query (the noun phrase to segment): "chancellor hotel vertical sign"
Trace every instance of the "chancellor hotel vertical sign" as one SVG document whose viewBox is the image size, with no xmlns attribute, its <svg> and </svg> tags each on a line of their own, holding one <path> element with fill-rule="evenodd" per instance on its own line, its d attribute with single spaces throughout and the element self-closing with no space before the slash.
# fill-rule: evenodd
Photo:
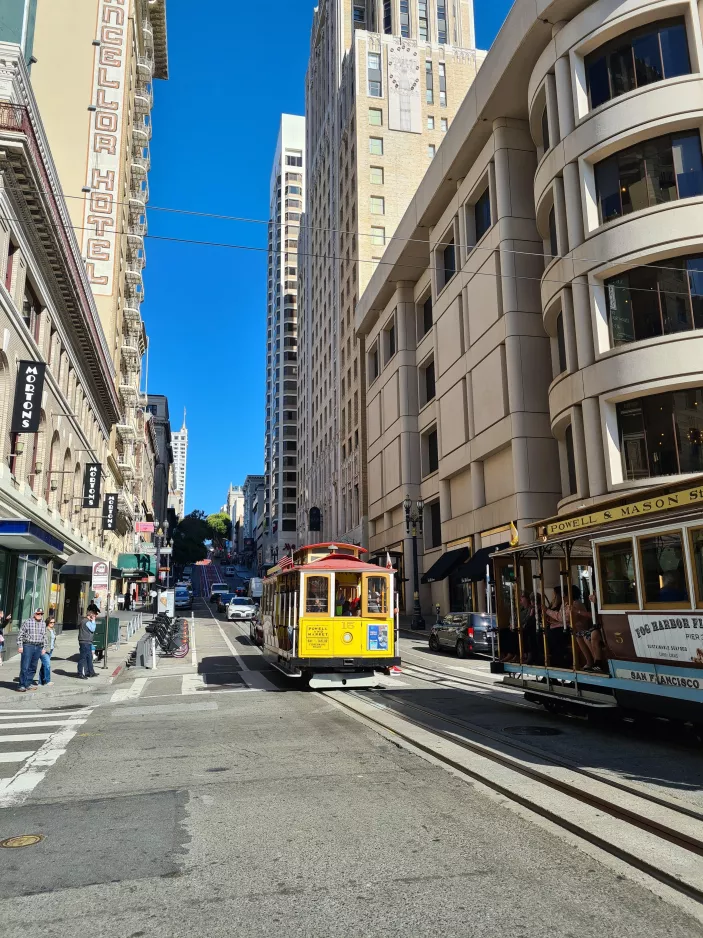
<svg viewBox="0 0 703 938">
<path fill-rule="evenodd" d="M 120 168 L 125 106 L 127 42 L 128 30 L 128 0 L 99 0 L 98 32 L 96 38 L 101 45 L 96 46 L 92 102 L 96 109 L 90 112 L 91 122 L 86 184 L 90 192 L 86 199 L 84 216 L 86 268 L 94 293 L 109 296 L 114 292 L 114 274 L 118 242 Z"/>
</svg>

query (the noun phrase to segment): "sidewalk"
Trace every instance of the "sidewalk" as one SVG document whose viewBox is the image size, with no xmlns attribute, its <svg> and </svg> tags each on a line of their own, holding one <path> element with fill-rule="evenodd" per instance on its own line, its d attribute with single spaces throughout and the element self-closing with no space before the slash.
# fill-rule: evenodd
<svg viewBox="0 0 703 938">
<path fill-rule="evenodd" d="M 123 670 L 140 637 L 144 634 L 144 625 L 151 617 L 143 617 L 141 628 L 126 639 L 126 624 L 136 613 L 122 611 L 111 615 L 120 615 L 122 640 L 119 645 L 113 644 L 107 648 L 107 661 L 94 661 L 96 677 L 88 680 L 77 679 L 78 643 L 78 631 L 73 630 L 60 634 L 57 638 L 51 664 L 51 686 L 38 686 L 36 690 L 18 694 L 18 682 L 21 656 L 16 654 L 4 661 L 0 670 L 0 707 L 11 703 L 33 701 L 26 706 L 48 707 L 54 700 L 76 695 L 80 696 L 107 688 Z M 39 666 L 36 677 L 38 682 Z"/>
</svg>

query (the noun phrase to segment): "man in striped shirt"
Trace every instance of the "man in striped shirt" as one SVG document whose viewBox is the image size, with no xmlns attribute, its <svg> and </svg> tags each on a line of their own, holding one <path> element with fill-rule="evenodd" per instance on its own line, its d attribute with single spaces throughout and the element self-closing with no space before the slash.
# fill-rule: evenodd
<svg viewBox="0 0 703 938">
<path fill-rule="evenodd" d="M 24 692 L 36 689 L 33 682 L 40 659 L 44 650 L 46 627 L 43 618 L 44 610 L 40 608 L 35 610 L 34 615 L 23 622 L 18 635 L 17 643 L 21 658 L 20 678 L 18 692 Z"/>
</svg>

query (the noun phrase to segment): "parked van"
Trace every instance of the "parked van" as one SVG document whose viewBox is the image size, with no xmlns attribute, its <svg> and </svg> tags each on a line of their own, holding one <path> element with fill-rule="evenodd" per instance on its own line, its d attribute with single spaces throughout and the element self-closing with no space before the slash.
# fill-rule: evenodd
<svg viewBox="0 0 703 938">
<path fill-rule="evenodd" d="M 260 578 L 252 577 L 249 581 L 248 593 L 249 597 L 258 601 L 260 600 L 263 594 L 263 580 Z"/>
</svg>

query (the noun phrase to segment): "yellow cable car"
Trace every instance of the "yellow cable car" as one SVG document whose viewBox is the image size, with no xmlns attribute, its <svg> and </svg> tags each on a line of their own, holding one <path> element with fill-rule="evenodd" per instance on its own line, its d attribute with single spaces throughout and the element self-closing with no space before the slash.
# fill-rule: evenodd
<svg viewBox="0 0 703 938">
<path fill-rule="evenodd" d="M 270 569 L 264 583 L 261 607 L 264 655 L 271 664 L 288 676 L 309 679 L 311 688 L 370 687 L 379 684 L 379 674 L 401 663 L 397 655 L 397 621 L 393 571 L 365 562 L 360 556 L 364 549 L 355 545 L 324 543 L 304 546 Z"/>
</svg>

